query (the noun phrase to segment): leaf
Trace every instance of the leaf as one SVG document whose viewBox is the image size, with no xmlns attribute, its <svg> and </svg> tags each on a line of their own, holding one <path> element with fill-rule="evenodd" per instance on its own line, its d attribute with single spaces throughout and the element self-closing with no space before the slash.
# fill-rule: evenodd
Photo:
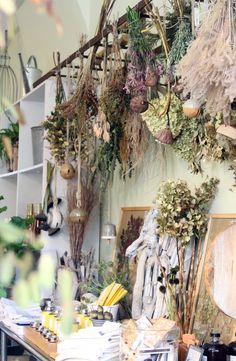
<svg viewBox="0 0 236 361">
<path fill-rule="evenodd" d="M 28 282 L 30 293 L 30 297 L 34 303 L 39 303 L 41 299 L 41 296 L 39 284 L 39 274 L 38 276 L 37 272 L 31 272 L 30 276 L 29 274 Z"/>
<path fill-rule="evenodd" d="M 2 284 L 4 286 L 9 286 L 9 285 L 11 282 L 14 275 L 14 269 L 15 257 L 12 251 L 1 257 L 0 268 L 0 284 Z"/>
<path fill-rule="evenodd" d="M 62 304 L 72 301 L 72 272 L 68 269 L 61 269 L 58 276 L 58 284 L 61 285 L 60 288 L 60 292 L 61 300 Z"/>
<path fill-rule="evenodd" d="M 50 255 L 45 253 L 46 254 L 42 254 L 40 258 L 38 267 L 39 277 L 39 283 L 40 287 L 48 289 L 52 289 L 54 285 L 55 281 L 55 263 Z"/>
<path fill-rule="evenodd" d="M 3 242 L 8 243 L 14 242 L 18 242 L 24 238 L 24 231 L 20 229 L 9 223 L 2 221 L 0 221 L 0 238 Z"/>
<path fill-rule="evenodd" d="M 13 298 L 18 305 L 23 308 L 27 308 L 30 305 L 31 301 L 30 296 L 30 292 L 28 284 L 26 281 L 27 280 L 20 279 L 13 288 Z"/>
</svg>

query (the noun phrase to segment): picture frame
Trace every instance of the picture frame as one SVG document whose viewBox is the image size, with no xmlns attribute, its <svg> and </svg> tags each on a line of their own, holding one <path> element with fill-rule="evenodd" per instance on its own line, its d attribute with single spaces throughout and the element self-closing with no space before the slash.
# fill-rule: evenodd
<svg viewBox="0 0 236 361">
<path fill-rule="evenodd" d="M 202 360 L 202 356 L 204 351 L 203 349 L 197 346 L 191 345 L 190 344 L 188 351 L 185 361 L 200 361 Z"/>
<path fill-rule="evenodd" d="M 136 227 L 135 232 L 135 234 L 132 240 L 132 241 L 136 239 L 135 237 L 137 236 L 138 232 L 140 233 L 143 222 L 145 215 L 145 213 L 149 211 L 151 208 L 151 206 L 132 206 L 130 207 L 122 207 L 120 211 L 120 219 L 117 231 L 116 247 L 114 247 L 118 250 L 119 250 L 123 231 L 127 229 L 129 221 L 130 221 L 132 217 L 134 220 L 140 219 L 140 222 L 137 224 L 133 224 L 133 227 Z M 128 246 L 131 242 L 132 243 L 130 239 Z"/>
<path fill-rule="evenodd" d="M 120 211 L 120 219 L 117 231 L 117 235 L 116 242 L 112 259 L 116 263 L 118 264 L 118 268 L 122 267 L 123 260 L 125 259 L 125 252 L 128 246 L 139 237 L 140 232 L 143 224 L 145 215 L 152 207 L 150 206 L 133 206 L 129 207 L 122 207 Z M 131 285 L 134 285 L 136 277 L 136 259 L 129 261 L 129 276 Z"/>
<path fill-rule="evenodd" d="M 198 275 L 196 287 L 196 311 L 194 317 L 194 332 L 198 339 L 202 342 L 209 338 L 209 333 L 213 330 L 220 330 L 222 342 L 228 344 L 234 335 L 236 327 L 236 319 L 227 315 L 217 303 L 214 298 L 211 288 L 213 283 L 210 278 L 214 276 L 214 271 L 212 267 L 212 256 L 213 248 L 220 239 L 230 231 L 232 227 L 235 227 L 235 239 L 236 237 L 236 214 L 209 214 L 208 228 L 203 249 Z M 227 265 L 228 261 L 226 259 L 225 264 Z M 222 244 L 220 250 L 222 252 Z"/>
</svg>

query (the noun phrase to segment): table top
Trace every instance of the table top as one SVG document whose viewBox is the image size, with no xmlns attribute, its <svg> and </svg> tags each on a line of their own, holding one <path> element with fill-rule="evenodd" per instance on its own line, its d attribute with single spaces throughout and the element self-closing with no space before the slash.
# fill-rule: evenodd
<svg viewBox="0 0 236 361">
<path fill-rule="evenodd" d="M 55 361 L 57 350 L 57 343 L 50 343 L 42 336 L 36 331 L 32 328 L 28 326 L 22 326 L 12 325 L 5 324 L 2 320 L 0 323 L 0 330 L 4 332 L 7 336 L 15 341 L 24 347 L 28 351 L 40 360 L 45 361 Z"/>
</svg>

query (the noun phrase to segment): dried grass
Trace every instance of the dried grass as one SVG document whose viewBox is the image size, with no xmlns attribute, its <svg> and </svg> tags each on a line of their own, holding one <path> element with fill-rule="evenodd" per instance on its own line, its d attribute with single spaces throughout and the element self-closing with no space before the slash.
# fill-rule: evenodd
<svg viewBox="0 0 236 361">
<path fill-rule="evenodd" d="M 81 259 L 83 242 L 84 242 L 84 234 L 91 212 L 95 205 L 97 201 L 97 196 L 96 181 L 91 185 L 89 174 L 87 170 L 81 168 L 81 207 L 87 212 L 87 216 L 84 222 L 76 224 L 70 221 L 69 216 L 70 212 L 76 207 L 76 195 L 78 182 L 75 176 L 68 184 L 67 192 L 68 212 L 68 220 L 69 236 L 71 257 L 74 263 L 75 267 L 80 263 Z"/>
<path fill-rule="evenodd" d="M 236 79 L 236 54 L 235 50 L 236 42 L 236 31 L 234 25 L 236 14 L 236 0 L 217 0 L 211 7 L 208 14 L 204 20 L 200 29 L 197 37 L 190 45 L 186 54 L 182 59 L 177 67 L 177 75 L 181 77 L 181 80 L 184 86 L 184 95 L 187 96 L 190 92 L 192 99 L 199 101 L 202 105 L 205 101 L 206 110 L 211 116 L 215 116 L 218 112 L 223 113 L 225 123 L 229 123 L 230 112 L 231 108 L 230 105 L 236 97 L 236 89 L 235 85 Z"/>
</svg>

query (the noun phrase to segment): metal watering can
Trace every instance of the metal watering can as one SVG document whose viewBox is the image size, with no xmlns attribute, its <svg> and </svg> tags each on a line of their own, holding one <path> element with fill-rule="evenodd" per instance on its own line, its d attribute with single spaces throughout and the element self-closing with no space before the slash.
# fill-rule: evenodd
<svg viewBox="0 0 236 361">
<path fill-rule="evenodd" d="M 24 87 L 25 93 L 27 93 L 33 89 L 33 86 L 34 82 L 40 78 L 42 74 L 42 71 L 37 68 L 37 62 L 35 56 L 31 55 L 29 58 L 27 63 L 26 66 L 24 66 L 22 57 L 21 53 L 18 53 L 19 57 L 22 74 Z"/>
</svg>

